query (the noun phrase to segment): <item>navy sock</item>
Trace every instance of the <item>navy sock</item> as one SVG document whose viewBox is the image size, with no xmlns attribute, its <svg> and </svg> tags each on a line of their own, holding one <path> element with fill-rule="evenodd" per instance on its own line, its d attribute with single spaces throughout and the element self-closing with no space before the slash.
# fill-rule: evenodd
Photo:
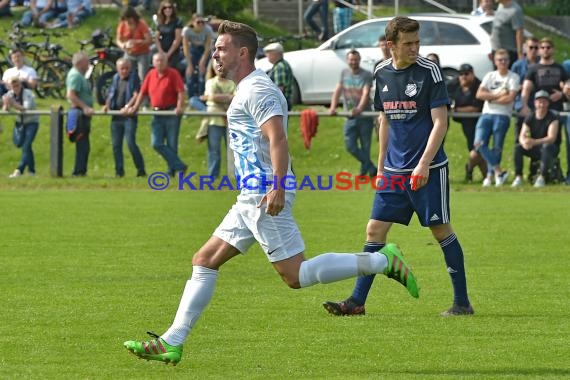
<svg viewBox="0 0 570 380">
<path fill-rule="evenodd" d="M 357 278 L 351 297 L 356 304 L 361 306 L 365 304 L 368 294 L 374 280 L 375 275 L 368 275 L 364 276 L 361 276 Z M 377 252 L 385 246 L 385 243 L 370 242 L 366 242 L 363 249 L 364 252 Z"/>
<path fill-rule="evenodd" d="M 451 278 L 454 292 L 454 303 L 461 306 L 466 306 L 470 304 L 467 294 L 466 276 L 465 273 L 463 252 L 460 244 L 455 234 L 452 234 L 439 243 L 444 253 L 444 258 L 447 266 L 447 270 Z"/>
</svg>

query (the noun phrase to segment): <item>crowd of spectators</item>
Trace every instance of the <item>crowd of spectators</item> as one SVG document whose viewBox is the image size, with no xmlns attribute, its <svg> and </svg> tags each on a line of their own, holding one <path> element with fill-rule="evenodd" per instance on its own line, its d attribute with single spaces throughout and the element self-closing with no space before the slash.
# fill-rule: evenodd
<svg viewBox="0 0 570 380">
<path fill-rule="evenodd" d="M 514 188 L 523 184 L 522 156 L 531 157 L 529 176 L 537 187 L 552 181 L 564 181 L 570 185 L 570 118 L 558 117 L 566 102 L 570 105 L 570 60 L 560 64 L 554 61 L 554 42 L 548 38 L 538 39 L 532 36 L 522 41 L 523 20 L 521 7 L 513 0 L 499 0 L 497 9 L 493 9 L 493 1 L 480 0 L 479 7 L 471 14 L 483 16 L 494 15 L 490 39 L 493 50 L 495 70 L 480 78 L 476 77 L 472 66 L 466 61 L 459 69 L 459 76 L 454 86 L 449 86 L 450 108 L 455 114 L 454 119 L 461 124 L 468 152 L 468 161 L 465 165 L 465 180 L 472 183 L 476 167 L 481 172 L 483 186 L 503 186 L 510 172 L 501 166 L 504 140 L 511 123 L 511 116 L 515 114 Z M 155 116 L 152 125 L 152 146 L 166 159 L 169 174 L 186 170 L 187 166 L 177 155 L 180 115 L 183 111 L 180 100 L 186 97 L 178 91 L 186 91 L 189 106 L 194 110 L 223 112 L 231 100 L 235 87 L 215 74 L 209 58 L 217 35 L 205 18 L 195 12 L 185 25 L 172 1 L 163 0 L 158 7 L 154 33 L 133 6 L 123 8 L 117 28 L 116 43 L 126 54 L 117 64 L 117 74 L 114 78 L 104 110 L 122 110 L 125 116 L 114 116 L 110 122 L 116 177 L 125 176 L 121 142 L 126 141 L 139 177 L 146 174 L 143 158 L 136 143 L 137 118 L 134 112 L 144 105 L 156 110 L 177 110 L 175 117 Z M 91 13 L 90 0 L 31 0 L 28 11 L 23 13 L 22 24 L 49 27 L 59 22 L 72 27 Z M 359 51 L 353 50 L 347 56 L 348 68 L 344 71 L 331 101 L 330 113 L 334 114 L 342 96 L 346 110 L 353 112 L 369 109 L 375 85 L 364 80 L 358 90 L 361 96 L 353 99 L 346 94 L 354 94 L 354 76 L 364 71 L 358 66 Z M 197 137 L 198 141 L 208 140 L 208 174 L 218 178 L 220 172 L 222 143 L 225 139 L 225 117 L 205 117 Z M 294 79 L 291 67 L 284 58 L 284 47 L 277 42 L 265 47 L 264 52 L 273 66 L 267 73 L 282 91 L 291 110 L 293 104 L 292 87 Z M 375 168 L 370 158 L 368 122 L 365 136 L 349 137 L 353 122 L 359 131 L 360 116 L 356 115 L 347 119 L 345 137 L 347 149 L 361 162 L 361 174 L 373 174 Z M 16 49 L 10 57 L 15 66 L 4 73 L 3 82 L 15 83 L 25 89 L 33 89 L 37 82 L 37 75 L 31 67 L 25 66 L 20 52 Z M 320 40 L 329 36 L 323 9 L 328 10 L 328 0 L 312 1 L 304 16 Z M 352 1 L 334 1 L 334 33 L 350 25 Z M 28 139 L 21 163 L 11 177 L 21 176 L 26 167 L 33 173 L 32 137 Z M 565 178 L 551 174 L 553 170 L 561 171 L 558 156 L 563 133 L 565 135 L 568 171 Z M 88 130 L 85 137 L 87 147 L 80 147 L 74 175 L 86 175 L 88 149 Z M 380 59 L 374 66 L 391 56 L 385 36 L 379 35 Z M 7 94 L 4 109 L 17 108 L 10 99 L 19 99 L 7 85 L 2 91 Z M 81 83 L 82 61 L 72 72 L 73 82 Z M 320 27 L 308 19 L 320 12 L 323 23 Z M 161 83 L 164 73 L 172 85 L 170 90 Z M 479 117 L 461 117 L 462 112 L 481 113 Z M 431 53 L 427 58 L 439 64 L 439 56 Z M 72 90 L 70 102 L 75 105 L 79 98 Z M 556 117 L 556 129 L 544 122 Z M 554 129 L 558 133 L 553 142 L 550 135 Z M 149 72 L 151 56 L 155 67 Z M 85 107 L 90 108 L 89 101 L 84 101 Z"/>
</svg>

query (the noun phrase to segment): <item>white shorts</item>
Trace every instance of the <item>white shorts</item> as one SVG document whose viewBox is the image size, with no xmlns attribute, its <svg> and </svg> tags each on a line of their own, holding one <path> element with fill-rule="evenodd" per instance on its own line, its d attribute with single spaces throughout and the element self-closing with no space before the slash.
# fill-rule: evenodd
<svg viewBox="0 0 570 380">
<path fill-rule="evenodd" d="M 291 211 L 295 193 L 286 193 L 286 200 L 284 209 L 276 216 L 266 215 L 266 206 L 256 207 L 264 194 L 240 194 L 236 202 L 229 211 L 219 226 L 212 234 L 238 249 L 241 253 L 245 253 L 255 241 L 259 243 L 270 262 L 278 262 L 304 252 L 305 246 L 299 230 Z"/>
</svg>

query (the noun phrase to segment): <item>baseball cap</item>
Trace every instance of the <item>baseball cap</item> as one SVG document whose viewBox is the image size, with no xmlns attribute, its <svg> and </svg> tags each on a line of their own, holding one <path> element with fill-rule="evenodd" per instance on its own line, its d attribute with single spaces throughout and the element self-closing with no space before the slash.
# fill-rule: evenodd
<svg viewBox="0 0 570 380">
<path fill-rule="evenodd" d="M 473 67 L 469 64 L 467 63 L 465 63 L 460 65 L 459 70 L 460 73 L 465 72 L 473 72 Z"/>
<path fill-rule="evenodd" d="M 264 52 L 269 52 L 274 51 L 282 53 L 284 52 L 283 46 L 280 43 L 276 42 L 275 43 L 271 43 L 264 47 Z"/>
<path fill-rule="evenodd" d="M 536 99 L 545 98 L 550 101 L 549 93 L 547 91 L 543 90 L 540 90 L 536 92 L 534 97 L 535 101 Z"/>
</svg>

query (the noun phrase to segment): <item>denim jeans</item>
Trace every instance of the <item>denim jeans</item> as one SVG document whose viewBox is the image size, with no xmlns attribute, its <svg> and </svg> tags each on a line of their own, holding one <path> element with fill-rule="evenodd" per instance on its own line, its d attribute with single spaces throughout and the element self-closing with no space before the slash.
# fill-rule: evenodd
<svg viewBox="0 0 570 380">
<path fill-rule="evenodd" d="M 509 127 L 511 117 L 503 115 L 484 114 L 479 117 L 476 127 L 474 144 L 476 149 L 486 161 L 488 165 L 488 169 L 489 173 L 494 172 L 495 167 L 499 166 L 502 158 L 502 153 L 505 137 Z M 493 147 L 489 148 L 490 137 L 493 136 Z"/>
<path fill-rule="evenodd" d="M 220 176 L 221 156 L 221 146 L 222 138 L 224 141 L 224 147 L 227 143 L 226 135 L 227 129 L 225 126 L 209 125 L 208 128 L 208 175 L 216 178 Z"/>
<path fill-rule="evenodd" d="M 17 168 L 23 174 L 26 167 L 30 173 L 35 173 L 35 165 L 34 154 L 32 148 L 32 144 L 34 140 L 38 130 L 39 126 L 39 122 L 33 122 L 29 123 L 24 123 L 24 142 L 22 146 L 22 157 L 20 162 Z"/>
<path fill-rule="evenodd" d="M 194 68 L 194 72 L 187 76 L 186 80 L 188 96 L 190 98 L 194 96 L 199 96 L 203 94 L 205 89 L 205 74 L 200 74 L 198 69 L 200 60 L 203 55 L 205 50 L 204 46 L 190 46 L 190 57 Z M 208 67 L 209 59 L 206 63 L 206 68 Z"/>
<path fill-rule="evenodd" d="M 149 70 L 150 64 L 149 55 L 147 52 L 142 54 L 136 55 L 124 54 L 124 58 L 129 60 L 133 68 L 137 67 L 137 71 L 141 84 L 146 76 L 146 74 Z"/>
<path fill-rule="evenodd" d="M 83 176 L 87 174 L 88 159 L 90 151 L 90 131 L 91 117 L 86 116 L 82 116 L 81 122 L 82 134 L 81 138 L 75 142 L 76 147 L 75 164 L 72 176 Z"/>
<path fill-rule="evenodd" d="M 318 1 L 311 1 L 311 3 L 305 12 L 303 17 L 306 22 L 315 33 L 320 37 L 324 39 L 328 38 L 328 0 L 320 0 Z M 322 25 L 322 28 L 319 27 L 314 20 L 315 13 L 319 13 Z"/>
<path fill-rule="evenodd" d="M 58 14 L 57 10 L 51 9 L 46 12 L 40 15 L 37 20 L 40 25 L 44 25 L 51 19 L 57 16 Z M 31 26 L 33 21 L 33 13 L 30 9 L 22 15 L 21 24 L 26 27 Z M 43 11 L 44 7 L 38 7 L 37 10 L 39 11 Z"/>
<path fill-rule="evenodd" d="M 374 127 L 373 118 L 367 117 L 356 117 L 347 119 L 344 126 L 344 138 L 346 149 L 350 153 L 361 163 L 360 174 L 363 175 L 369 174 L 376 175 L 376 167 L 372 162 L 370 158 L 371 143 L 372 139 L 372 134 Z"/>
<path fill-rule="evenodd" d="M 352 16 L 353 10 L 349 7 L 342 8 L 338 7 L 335 7 L 333 13 L 333 25 L 335 34 L 336 34 L 351 26 Z"/>
<path fill-rule="evenodd" d="M 137 175 L 143 175 L 145 171 L 144 161 L 140 150 L 136 142 L 136 134 L 138 121 L 136 117 L 127 117 L 113 116 L 111 123 L 111 136 L 115 166 L 115 172 L 117 176 L 124 176 L 125 173 L 124 168 L 123 143 L 123 138 L 126 140 L 127 146 L 132 156 L 134 164 L 137 170 Z"/>
<path fill-rule="evenodd" d="M 180 116 L 153 116 L 151 124 L 152 129 L 151 138 L 151 145 L 165 160 L 167 162 L 169 174 L 173 174 L 177 171 L 184 171 L 188 166 L 182 162 L 178 156 L 178 143 L 180 127 Z"/>
</svg>

